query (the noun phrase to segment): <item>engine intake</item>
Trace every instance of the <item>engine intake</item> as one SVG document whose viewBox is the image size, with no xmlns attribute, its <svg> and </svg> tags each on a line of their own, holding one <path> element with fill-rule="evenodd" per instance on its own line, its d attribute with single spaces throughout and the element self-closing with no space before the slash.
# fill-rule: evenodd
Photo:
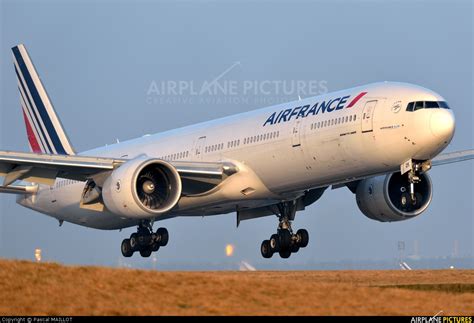
<svg viewBox="0 0 474 323">
<path fill-rule="evenodd" d="M 415 199 L 412 201 L 409 190 L 409 183 L 407 174 L 403 175 L 399 172 L 387 175 L 379 176 L 363 180 L 358 184 L 356 191 L 356 200 L 359 208 L 364 215 L 371 219 L 383 222 L 401 221 L 409 219 L 419 215 L 427 209 L 432 199 L 432 183 L 428 174 L 424 173 L 420 175 L 420 181 L 415 184 Z"/>
<path fill-rule="evenodd" d="M 148 218 L 168 212 L 176 205 L 180 198 L 182 189 L 181 179 L 176 169 L 170 164 L 162 160 L 156 159 L 150 159 L 145 156 L 141 156 L 125 163 L 111 173 L 105 182 L 102 191 L 102 196 L 105 204 L 110 211 L 128 218 Z"/>
</svg>

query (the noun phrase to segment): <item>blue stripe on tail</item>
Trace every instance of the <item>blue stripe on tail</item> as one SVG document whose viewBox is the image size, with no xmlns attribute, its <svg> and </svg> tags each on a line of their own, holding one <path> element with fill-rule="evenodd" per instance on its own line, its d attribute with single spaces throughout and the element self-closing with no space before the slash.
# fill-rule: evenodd
<svg viewBox="0 0 474 323">
<path fill-rule="evenodd" d="M 25 81 L 34 102 L 42 120 L 51 139 L 55 148 L 57 153 L 65 155 L 67 154 L 62 144 L 43 103 L 34 83 L 28 70 L 21 54 L 18 47 L 16 45 L 12 50 Z M 44 137 L 45 141 L 46 139 L 48 138 Z"/>
</svg>

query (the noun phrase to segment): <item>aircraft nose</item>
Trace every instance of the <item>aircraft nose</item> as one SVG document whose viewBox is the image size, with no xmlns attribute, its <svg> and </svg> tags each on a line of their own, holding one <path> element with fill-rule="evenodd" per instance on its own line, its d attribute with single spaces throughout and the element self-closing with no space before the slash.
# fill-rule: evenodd
<svg viewBox="0 0 474 323">
<path fill-rule="evenodd" d="M 453 112 L 451 110 L 443 109 L 438 109 L 433 112 L 431 116 L 430 125 L 431 131 L 435 137 L 441 139 L 445 141 L 450 141 L 454 135 L 455 125 L 455 120 Z"/>
</svg>

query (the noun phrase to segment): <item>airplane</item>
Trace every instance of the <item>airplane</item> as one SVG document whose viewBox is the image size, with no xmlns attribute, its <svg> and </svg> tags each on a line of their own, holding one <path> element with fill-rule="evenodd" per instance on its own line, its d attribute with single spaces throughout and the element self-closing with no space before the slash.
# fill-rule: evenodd
<svg viewBox="0 0 474 323">
<path fill-rule="evenodd" d="M 453 111 L 442 96 L 428 89 L 412 84 L 393 82 L 379 82 L 277 105 L 142 137 L 78 153 L 74 149 L 55 110 L 24 45 L 12 47 L 14 65 L 26 131 L 31 152 L 0 151 L 0 176 L 4 177 L 0 192 L 17 194 L 16 202 L 20 205 L 53 217 L 62 225 L 64 221 L 95 229 L 116 230 L 136 226 L 138 230 L 120 243 L 123 257 L 130 257 L 137 251 L 144 258 L 168 244 L 169 234 L 166 228 L 161 227 L 153 231 L 154 222 L 181 216 L 206 216 L 235 213 L 237 226 L 241 221 L 275 215 L 278 220 L 276 233 L 261 243 L 261 253 L 264 258 L 270 258 L 277 253 L 284 259 L 308 245 L 309 235 L 306 229 L 294 230 L 292 226 L 296 213 L 316 202 L 329 187 L 335 189 L 346 187 L 354 193 L 360 211 L 371 220 L 390 222 L 412 219 L 426 210 L 432 199 L 432 182 L 427 172 L 434 166 L 474 159 L 474 149 L 441 154 L 455 135 L 455 120 Z"/>
</svg>

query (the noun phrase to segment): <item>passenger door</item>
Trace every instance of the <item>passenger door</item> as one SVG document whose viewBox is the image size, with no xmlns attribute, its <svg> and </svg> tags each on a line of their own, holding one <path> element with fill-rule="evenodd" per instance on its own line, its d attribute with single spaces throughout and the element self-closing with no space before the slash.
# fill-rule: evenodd
<svg viewBox="0 0 474 323">
<path fill-rule="evenodd" d="M 206 136 L 202 136 L 198 138 L 195 144 L 194 151 L 193 150 L 194 154 L 195 160 L 202 160 L 203 158 L 204 149 L 206 140 Z"/>
<path fill-rule="evenodd" d="M 296 120 L 293 126 L 292 133 L 292 147 L 300 147 L 301 145 L 300 134 L 301 122 L 300 120 Z"/>
<path fill-rule="evenodd" d="M 376 106 L 378 101 L 376 100 L 366 101 L 363 111 L 361 120 L 362 124 L 362 133 L 371 132 L 373 131 L 373 117 L 375 109 Z"/>
</svg>

